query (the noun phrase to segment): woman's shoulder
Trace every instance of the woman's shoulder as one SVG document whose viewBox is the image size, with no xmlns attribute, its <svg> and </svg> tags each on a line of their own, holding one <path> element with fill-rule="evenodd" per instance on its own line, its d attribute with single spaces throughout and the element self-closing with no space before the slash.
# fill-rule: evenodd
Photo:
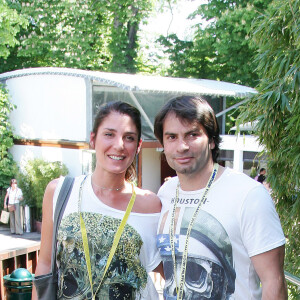
<svg viewBox="0 0 300 300">
<path fill-rule="evenodd" d="M 59 177 L 59 178 L 54 179 L 50 181 L 46 187 L 44 195 L 43 205 L 52 205 L 54 196 L 57 192 L 57 188 L 60 186 L 62 181 L 63 181 L 63 177 Z"/>
<path fill-rule="evenodd" d="M 137 199 L 143 206 L 144 213 L 159 213 L 161 210 L 161 202 L 157 195 L 153 192 L 152 191 L 143 189 L 136 187 L 135 189 L 137 197 Z"/>
<path fill-rule="evenodd" d="M 59 178 L 54 179 L 49 182 L 46 188 L 46 190 L 50 191 L 48 192 L 53 192 L 55 191 L 57 186 L 61 180 L 60 176 Z"/>
</svg>

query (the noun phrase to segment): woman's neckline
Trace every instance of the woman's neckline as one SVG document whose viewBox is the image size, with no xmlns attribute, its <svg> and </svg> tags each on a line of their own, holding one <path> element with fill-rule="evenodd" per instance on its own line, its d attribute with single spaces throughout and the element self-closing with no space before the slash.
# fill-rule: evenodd
<svg viewBox="0 0 300 300">
<path fill-rule="evenodd" d="M 113 207 L 105 203 L 99 198 L 97 196 L 94 191 L 92 186 L 91 175 L 89 175 L 89 176 L 87 179 L 87 184 L 88 190 L 92 195 L 94 200 L 101 205 L 106 208 L 119 213 L 122 214 L 124 214 L 126 210 L 126 208 L 123 210 Z M 160 212 L 154 213 L 146 213 L 131 211 L 131 214 L 139 215 L 143 216 L 147 216 L 156 215 L 160 214 Z"/>
</svg>

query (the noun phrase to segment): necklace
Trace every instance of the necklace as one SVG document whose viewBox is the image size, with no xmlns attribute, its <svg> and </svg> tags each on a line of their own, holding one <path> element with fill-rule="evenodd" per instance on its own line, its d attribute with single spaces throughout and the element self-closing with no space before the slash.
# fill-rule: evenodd
<svg viewBox="0 0 300 300">
<path fill-rule="evenodd" d="M 92 181 L 91 181 L 93 185 L 94 185 L 98 188 L 104 190 L 117 191 L 121 190 L 125 187 L 125 183 L 122 187 L 116 188 L 114 188 L 102 187 L 96 184 Z"/>
<path fill-rule="evenodd" d="M 216 177 L 218 169 L 218 164 L 214 163 L 214 168 L 211 174 L 201 199 L 198 205 L 195 210 L 191 219 L 187 230 L 186 237 L 183 254 L 182 255 L 181 269 L 180 272 L 179 285 L 177 282 L 176 269 L 175 246 L 174 240 L 175 234 L 175 221 L 176 205 L 178 201 L 179 197 L 179 188 L 180 184 L 179 180 L 176 190 L 176 196 L 173 207 L 171 218 L 170 229 L 169 234 L 170 238 L 171 250 L 173 261 L 173 269 L 176 286 L 177 300 L 183 300 L 183 292 L 185 280 L 186 267 L 187 263 L 188 247 L 190 234 L 195 220 L 200 210 L 202 205 L 207 201 L 207 195 Z"/>
<path fill-rule="evenodd" d="M 83 186 L 87 176 L 83 180 L 80 186 L 79 192 L 78 203 L 78 209 L 80 217 L 80 226 L 82 235 L 82 239 L 87 268 L 88 274 L 91 290 L 92 296 L 92 300 L 95 300 L 107 272 L 111 263 L 113 257 L 116 251 L 118 244 L 123 232 L 129 216 L 135 201 L 136 195 L 135 189 L 133 184 L 131 184 L 132 188 L 132 195 L 130 200 L 127 206 L 125 213 L 115 234 L 112 245 L 106 264 L 102 277 L 99 283 L 98 288 L 95 283 L 96 290 L 94 294 L 94 287 L 92 275 L 91 264 L 88 241 L 87 232 L 84 220 L 82 214 L 81 210 L 82 192 Z"/>
</svg>

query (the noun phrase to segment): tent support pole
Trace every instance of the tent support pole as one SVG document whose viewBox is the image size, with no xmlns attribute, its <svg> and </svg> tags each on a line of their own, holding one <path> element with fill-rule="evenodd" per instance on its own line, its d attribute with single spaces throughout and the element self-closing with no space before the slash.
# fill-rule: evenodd
<svg viewBox="0 0 300 300">
<path fill-rule="evenodd" d="M 135 103 L 141 114 L 144 118 L 146 122 L 149 126 L 151 128 L 152 132 L 154 132 L 154 128 L 153 125 L 145 112 L 134 95 L 132 91 L 129 91 L 129 94 L 134 103 Z"/>
<path fill-rule="evenodd" d="M 221 132 L 224 136 L 225 134 L 226 118 L 226 114 L 225 112 L 222 116 L 222 130 Z M 227 110 L 226 109 L 226 97 L 223 97 L 223 111 Z"/>
<path fill-rule="evenodd" d="M 216 118 L 217 117 L 221 116 L 225 114 L 229 111 L 235 108 L 236 108 L 241 105 L 247 102 L 248 100 L 249 102 L 249 98 L 247 99 L 246 99 L 226 109 L 216 114 Z"/>
</svg>

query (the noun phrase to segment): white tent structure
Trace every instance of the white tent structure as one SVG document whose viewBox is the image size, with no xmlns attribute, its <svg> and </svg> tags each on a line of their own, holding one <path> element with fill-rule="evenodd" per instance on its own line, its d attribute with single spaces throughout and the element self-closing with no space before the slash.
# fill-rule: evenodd
<svg viewBox="0 0 300 300">
<path fill-rule="evenodd" d="M 88 149 L 89 135 L 92 128 L 93 119 L 99 105 L 111 101 L 121 100 L 132 104 L 140 110 L 142 115 L 143 149 L 138 161 L 139 184 L 156 192 L 160 185 L 165 167 L 161 165 L 160 153 L 161 147 L 153 135 L 153 124 L 155 116 L 162 105 L 174 96 L 183 95 L 202 95 L 206 97 L 217 114 L 222 133 L 225 134 L 225 113 L 246 101 L 248 97 L 256 93 L 255 89 L 231 83 L 201 79 L 173 78 L 153 76 L 111 73 L 63 68 L 51 68 L 34 68 L 18 70 L 0 74 L 0 81 L 6 85 L 11 95 L 11 100 L 18 108 L 11 113 L 11 121 L 15 129 L 15 133 L 20 137 L 16 142 L 12 150 L 15 160 L 20 162 L 38 156 L 50 160 L 61 160 L 66 164 L 73 176 L 90 170 L 91 155 Z M 257 143 L 252 141 L 251 147 L 242 142 L 240 146 L 236 136 L 227 136 L 223 135 L 222 149 L 236 152 L 233 156 L 234 168 L 242 170 L 242 153 L 247 147 L 251 150 L 259 151 Z M 232 97 L 237 98 L 237 103 L 231 108 L 226 108 L 226 97 Z M 237 153 L 239 157 L 236 161 Z"/>
<path fill-rule="evenodd" d="M 123 90 L 136 92 L 135 91 L 148 93 L 157 92 L 165 93 L 196 94 L 212 96 L 221 96 L 246 97 L 257 92 L 255 89 L 248 87 L 231 83 L 219 81 L 202 79 L 177 78 L 132 74 L 111 73 L 64 68 L 48 67 L 46 68 L 34 68 L 18 70 L 0 74 L 0 79 L 1 81 L 13 78 L 36 75 L 61 75 L 85 78 L 96 81 L 104 85 L 117 87 Z"/>
</svg>

